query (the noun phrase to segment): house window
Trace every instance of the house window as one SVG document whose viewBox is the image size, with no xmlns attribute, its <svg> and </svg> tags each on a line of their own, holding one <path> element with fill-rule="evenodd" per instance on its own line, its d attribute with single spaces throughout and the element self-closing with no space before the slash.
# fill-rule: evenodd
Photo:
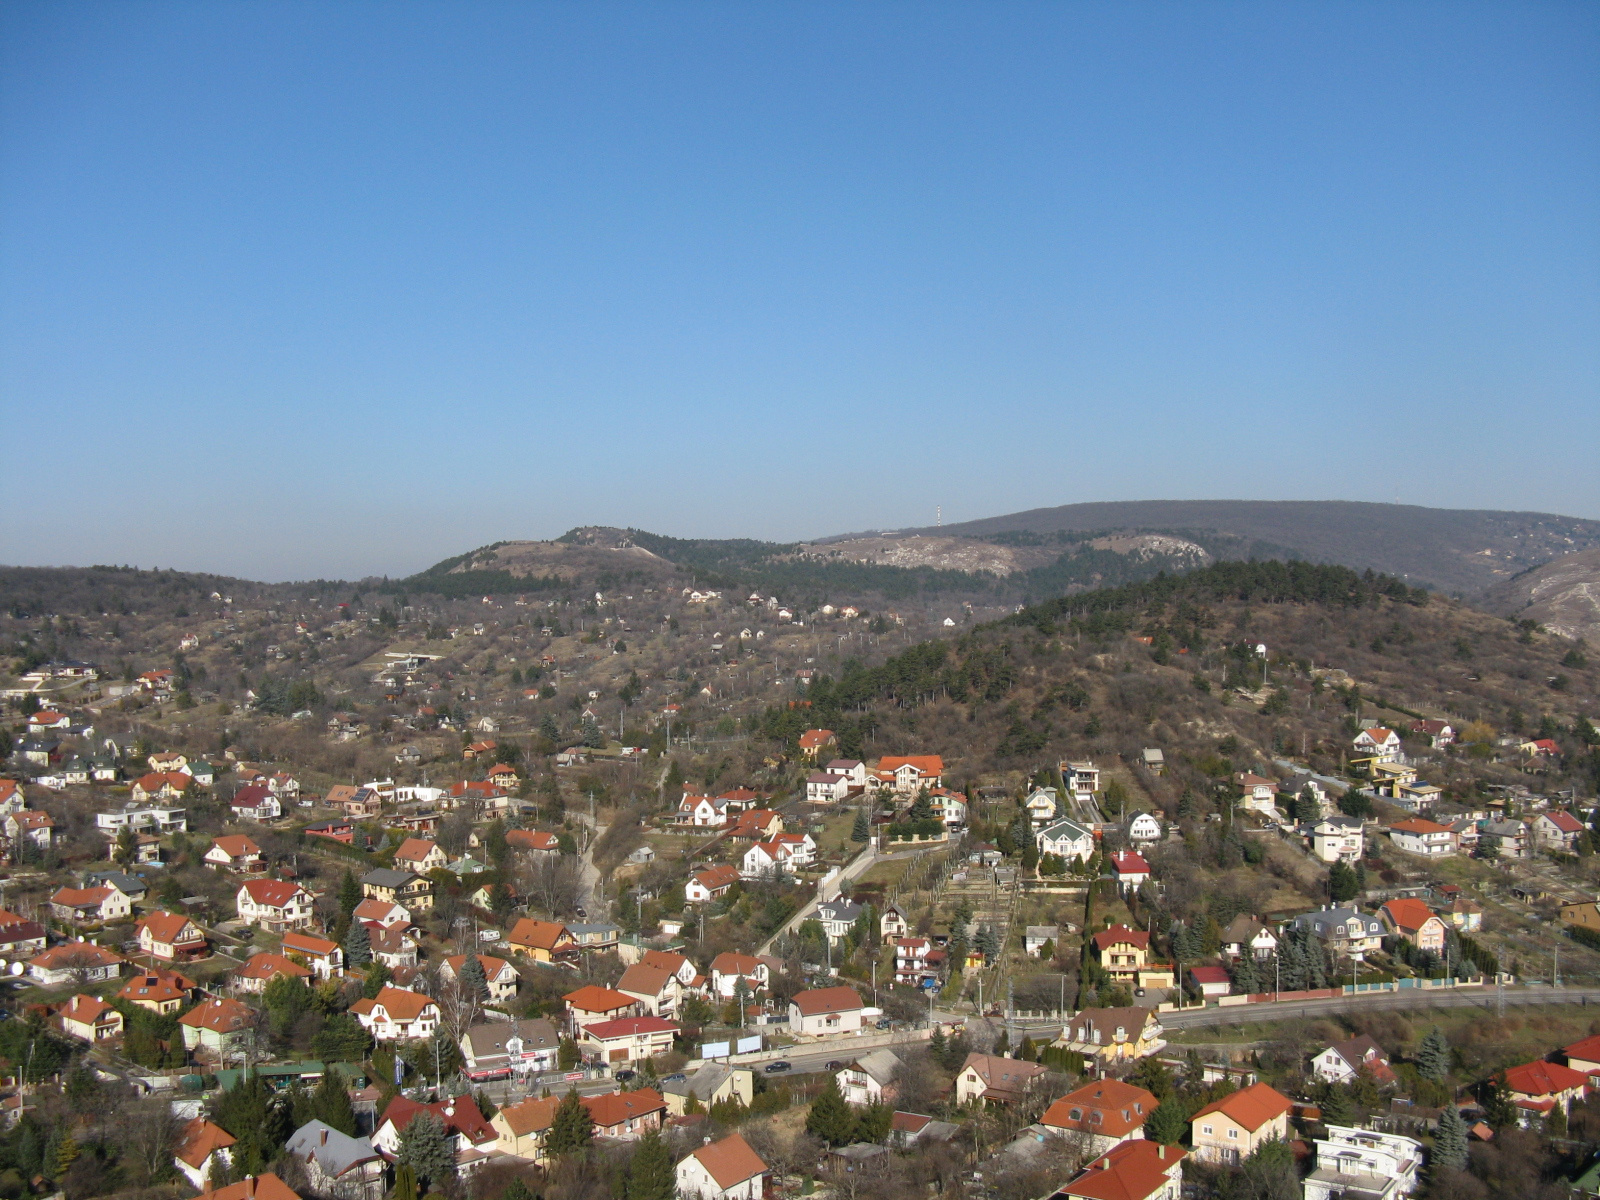
<svg viewBox="0 0 1600 1200">
<path fill-rule="evenodd" d="M 1211 1135 L 1215 1132 L 1211 1125 L 1202 1126 L 1201 1132 L 1206 1135 Z"/>
<path fill-rule="evenodd" d="M 1227 1132 L 1227 1136 L 1231 1139 L 1238 1139 L 1238 1130 L 1234 1128 L 1230 1128 Z"/>
</svg>

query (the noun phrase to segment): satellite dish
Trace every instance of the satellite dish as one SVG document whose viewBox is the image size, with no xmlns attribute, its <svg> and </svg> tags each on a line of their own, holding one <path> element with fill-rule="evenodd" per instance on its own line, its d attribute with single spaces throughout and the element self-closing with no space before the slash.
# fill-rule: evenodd
<svg viewBox="0 0 1600 1200">
<path fill-rule="evenodd" d="M 9 973 L 13 976 L 21 976 L 25 971 L 25 964 L 20 961 L 13 961 L 9 967 Z"/>
</svg>

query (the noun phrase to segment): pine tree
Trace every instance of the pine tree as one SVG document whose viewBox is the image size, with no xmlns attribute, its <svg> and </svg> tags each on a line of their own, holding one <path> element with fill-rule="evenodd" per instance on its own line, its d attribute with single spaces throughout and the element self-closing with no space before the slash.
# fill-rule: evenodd
<svg viewBox="0 0 1600 1200">
<path fill-rule="evenodd" d="M 1424 1078 L 1435 1081 L 1442 1081 L 1449 1075 L 1451 1063 L 1451 1052 L 1449 1044 L 1439 1027 L 1435 1026 L 1422 1040 L 1417 1055 L 1417 1065 L 1419 1072 Z"/>
<path fill-rule="evenodd" d="M 880 1100 L 873 1102 L 864 1108 L 857 1118 L 856 1141 L 878 1144 L 888 1137 L 892 1122 L 893 1109 Z"/>
<path fill-rule="evenodd" d="M 556 1109 L 546 1141 L 550 1154 L 556 1156 L 585 1150 L 592 1140 L 593 1122 L 587 1109 L 582 1103 L 576 1089 L 572 1087 Z"/>
<path fill-rule="evenodd" d="M 864 843 L 868 841 L 870 836 L 870 824 L 865 809 L 857 809 L 851 835 L 851 840 L 858 843 Z"/>
<path fill-rule="evenodd" d="M 437 1190 L 441 1184 L 454 1177 L 456 1166 L 453 1138 L 447 1131 L 441 1119 L 430 1110 L 414 1116 L 402 1133 L 397 1155 L 397 1162 L 411 1167 L 419 1180 L 425 1180 L 431 1189 Z"/>
<path fill-rule="evenodd" d="M 418 1200 L 418 1189 L 415 1171 L 409 1165 L 400 1164 L 395 1171 L 395 1183 L 392 1195 L 392 1200 Z"/>
<path fill-rule="evenodd" d="M 998 954 L 1000 947 L 999 937 L 991 924 L 984 924 L 978 931 L 975 941 L 976 947 L 984 954 L 986 962 L 992 965 L 995 958 Z"/>
<path fill-rule="evenodd" d="M 342 914 L 348 917 L 360 903 L 362 898 L 361 888 L 351 870 L 347 868 L 341 880 L 338 896 L 339 907 Z"/>
<path fill-rule="evenodd" d="M 501 1194 L 501 1200 L 539 1200 L 538 1194 L 531 1190 L 525 1182 L 519 1178 L 512 1181 Z"/>
<path fill-rule="evenodd" d="M 353 969 L 363 968 L 372 961 L 372 954 L 370 936 L 365 923 L 359 920 L 352 920 L 345 937 L 344 946 L 346 965 Z"/>
<path fill-rule="evenodd" d="M 311 1105 L 314 1116 L 338 1131 L 352 1137 L 356 1136 L 358 1127 L 355 1114 L 347 1091 L 336 1072 L 329 1065 L 311 1098 Z"/>
<path fill-rule="evenodd" d="M 675 1169 L 671 1153 L 661 1140 L 659 1133 L 652 1129 L 641 1139 L 629 1165 L 625 1200 L 674 1200 L 676 1187 Z"/>
<path fill-rule="evenodd" d="M 830 1076 L 824 1088 L 812 1105 L 806 1121 L 807 1132 L 833 1146 L 845 1145 L 853 1140 L 856 1126 L 855 1116 L 839 1092 L 836 1080 Z"/>
<path fill-rule="evenodd" d="M 1330 1088 L 1320 1107 L 1324 1124 L 1348 1125 L 1353 1118 L 1354 1112 L 1349 1092 L 1346 1087 L 1336 1085 Z"/>
<path fill-rule="evenodd" d="M 1151 1114 L 1144 1125 L 1144 1132 L 1149 1139 L 1162 1145 L 1176 1145 L 1190 1127 L 1181 1101 L 1175 1098 L 1159 1105 Z"/>
<path fill-rule="evenodd" d="M 1236 994 L 1250 995 L 1260 993 L 1262 989 L 1256 962 L 1251 954 L 1245 953 L 1235 965 L 1232 972 L 1232 983 Z"/>
<path fill-rule="evenodd" d="M 485 999 L 489 995 L 485 972 L 480 959 L 476 954 L 468 954 L 463 962 L 458 978 L 463 994 L 473 996 L 479 999 Z"/>
<path fill-rule="evenodd" d="M 1430 1161 L 1434 1167 L 1460 1171 L 1465 1169 L 1467 1162 L 1467 1127 L 1455 1103 L 1446 1103 L 1437 1124 Z"/>
<path fill-rule="evenodd" d="M 946 1039 L 942 1025 L 935 1023 L 928 1044 L 930 1055 L 937 1062 L 942 1062 L 946 1051 Z"/>
</svg>

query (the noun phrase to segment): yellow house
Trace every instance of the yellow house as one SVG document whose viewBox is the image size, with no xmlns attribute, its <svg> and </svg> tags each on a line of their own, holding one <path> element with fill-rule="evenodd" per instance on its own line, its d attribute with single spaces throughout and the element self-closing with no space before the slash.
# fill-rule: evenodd
<svg viewBox="0 0 1600 1200">
<path fill-rule="evenodd" d="M 1256 1083 L 1204 1107 L 1191 1118 L 1191 1139 L 1196 1160 L 1211 1164 L 1236 1165 L 1252 1154 L 1263 1142 L 1286 1139 L 1291 1101 L 1266 1083 Z"/>
</svg>

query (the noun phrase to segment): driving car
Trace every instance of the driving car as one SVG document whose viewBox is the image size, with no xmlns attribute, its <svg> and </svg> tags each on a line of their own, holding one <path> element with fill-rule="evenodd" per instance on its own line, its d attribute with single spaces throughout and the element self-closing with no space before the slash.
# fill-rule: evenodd
<svg viewBox="0 0 1600 1200">
<path fill-rule="evenodd" d="M 793 1067 L 791 1062 L 784 1060 L 780 1060 L 767 1064 L 763 1071 L 769 1074 L 787 1071 Z"/>
</svg>

